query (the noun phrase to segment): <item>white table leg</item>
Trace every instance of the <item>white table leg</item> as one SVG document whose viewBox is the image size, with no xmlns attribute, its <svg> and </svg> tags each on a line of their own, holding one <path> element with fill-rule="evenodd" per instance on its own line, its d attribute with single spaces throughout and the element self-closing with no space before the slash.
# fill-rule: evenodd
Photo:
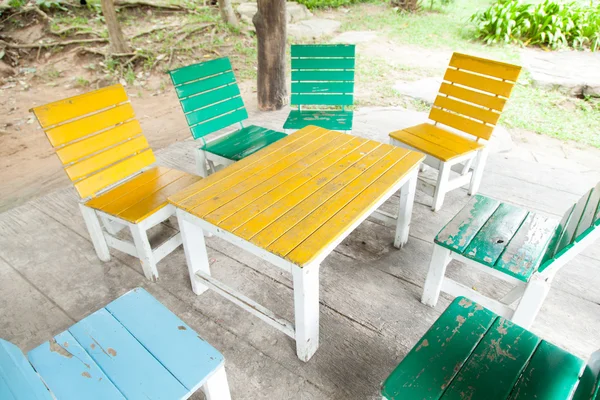
<svg viewBox="0 0 600 400">
<path fill-rule="evenodd" d="M 180 230 L 185 254 L 193 292 L 198 295 L 203 293 L 209 288 L 200 283 L 195 274 L 200 271 L 210 275 L 209 261 L 204 238 L 203 230 L 196 225 L 186 220 L 183 216 L 185 212 L 177 208 L 178 223 Z"/>
<path fill-rule="evenodd" d="M 316 351 L 319 345 L 319 274 L 320 264 L 314 264 L 302 268 L 294 266 L 292 270 L 293 280 L 295 319 L 295 336 L 297 352 L 297 356 L 303 361 L 308 361 Z"/>
<path fill-rule="evenodd" d="M 394 244 L 395 248 L 402 248 L 408 241 L 410 225 L 412 214 L 418 176 L 418 170 L 415 170 L 410 178 L 403 186 L 400 191 L 400 200 L 398 213 L 398 217 L 396 223 L 396 230 Z"/>
<path fill-rule="evenodd" d="M 207 400 L 230 400 L 231 397 L 224 365 L 222 365 L 207 381 L 203 386 L 203 390 L 206 396 Z"/>
</svg>

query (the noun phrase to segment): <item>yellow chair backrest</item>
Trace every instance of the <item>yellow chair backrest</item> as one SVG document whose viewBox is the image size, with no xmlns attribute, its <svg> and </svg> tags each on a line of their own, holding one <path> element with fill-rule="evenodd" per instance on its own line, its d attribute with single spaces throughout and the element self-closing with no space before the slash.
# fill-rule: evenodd
<svg viewBox="0 0 600 400">
<path fill-rule="evenodd" d="M 154 162 L 155 158 L 137 120 L 124 88 L 120 84 L 108 87 L 37 107 L 32 109 L 62 163 L 67 174 L 82 198 L 87 198 L 141 170 Z"/>
<path fill-rule="evenodd" d="M 444 77 L 439 93 L 430 112 L 429 118 L 437 123 L 446 125 L 482 139 L 488 140 L 491 136 L 494 128 L 509 97 L 521 71 L 522 67 L 458 53 L 454 53 Z"/>
</svg>

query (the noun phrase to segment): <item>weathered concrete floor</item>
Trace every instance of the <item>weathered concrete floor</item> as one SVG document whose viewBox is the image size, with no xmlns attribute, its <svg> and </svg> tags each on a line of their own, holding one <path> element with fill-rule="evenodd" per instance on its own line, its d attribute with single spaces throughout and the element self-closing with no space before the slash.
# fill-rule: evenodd
<svg viewBox="0 0 600 400">
<path fill-rule="evenodd" d="M 418 191 L 409 243 L 402 251 L 392 248 L 393 230 L 370 220 L 364 223 L 324 261 L 321 271 L 321 325 L 320 348 L 307 364 L 296 359 L 293 342 L 286 336 L 212 292 L 197 297 L 190 291 L 183 249 L 179 249 L 159 264 L 160 283 L 147 282 L 136 259 L 114 251 L 111 262 L 103 263 L 97 259 L 77 208 L 77 197 L 70 187 L 30 202 L 0 215 L 0 336 L 12 341 L 27 351 L 134 287 L 141 285 L 183 319 L 225 355 L 230 385 L 235 399 L 360 399 L 375 398 L 382 381 L 450 302 L 444 296 L 434 310 L 419 302 L 435 233 L 469 200 L 465 190 L 458 190 L 449 195 L 441 212 L 433 213 L 429 210 L 430 198 Z M 532 136 L 513 144 L 507 136 L 494 141 L 481 193 L 557 216 L 600 179 L 599 159 L 574 147 L 565 147 L 553 140 Z M 533 328 L 541 336 L 583 357 L 600 347 L 600 249 L 595 244 L 561 271 Z M 208 242 L 213 274 L 288 319 L 292 319 L 292 287 L 290 278 L 275 267 L 216 238 L 208 238 Z M 357 113 L 354 134 L 386 141 L 388 132 L 419 119 L 422 115 L 391 109 L 370 109 Z M 507 286 L 457 264 L 450 269 L 454 277 L 483 291 L 499 295 L 508 290 Z M 159 153 L 159 163 L 174 166 L 193 172 L 192 141 L 177 143 Z M 255 122 L 274 128 L 281 126 L 285 113 L 254 115 Z M 158 240 L 173 229 L 162 225 L 155 233 Z"/>
</svg>

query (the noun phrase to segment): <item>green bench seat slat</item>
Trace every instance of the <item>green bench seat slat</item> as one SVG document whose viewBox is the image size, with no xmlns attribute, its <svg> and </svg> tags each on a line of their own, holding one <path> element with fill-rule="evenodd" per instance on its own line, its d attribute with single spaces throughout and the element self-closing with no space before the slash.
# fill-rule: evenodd
<svg viewBox="0 0 600 400">
<path fill-rule="evenodd" d="M 186 114 L 186 118 L 190 126 L 192 126 L 207 120 L 212 119 L 239 109 L 243 109 L 244 105 L 242 98 L 239 96 L 209 106 Z"/>
<path fill-rule="evenodd" d="M 600 399 L 600 350 L 592 354 L 580 378 L 579 384 L 577 387 L 572 400 L 596 400 Z"/>
<path fill-rule="evenodd" d="M 202 137 L 224 128 L 236 123 L 244 120 L 248 118 L 247 110 L 243 109 L 239 109 L 229 114 L 222 115 L 219 117 L 191 127 L 191 131 L 194 138 L 195 139 Z"/>
<path fill-rule="evenodd" d="M 175 87 L 178 97 L 182 99 L 227 85 L 235 83 L 235 75 L 230 71 L 225 73 L 203 79 Z"/>
<path fill-rule="evenodd" d="M 228 58 L 221 58 L 191 65 L 170 71 L 171 77 L 175 86 L 199 79 L 199 77 L 206 77 L 227 71 L 232 69 L 230 62 Z"/>
<path fill-rule="evenodd" d="M 438 234 L 435 239 L 435 243 L 451 250 L 462 254 L 489 218 L 496 210 L 500 204 L 499 201 L 480 195 L 475 195 L 469 202 Z"/>
<path fill-rule="evenodd" d="M 585 208 L 575 233 L 576 241 L 587 230 L 596 222 L 596 216 L 598 209 L 600 201 L 600 182 L 592 191 Z"/>
<path fill-rule="evenodd" d="M 585 362 L 579 358 L 546 341 L 542 341 L 535 352 L 514 388 L 509 398 L 511 400 L 531 400 L 535 399 L 554 400 L 564 400 L 569 398 L 573 391 L 578 381 L 581 371 L 585 366 Z"/>
<path fill-rule="evenodd" d="M 588 200 L 591 195 L 592 189 L 577 202 L 573 210 L 563 231 L 560 236 L 557 247 L 554 254 L 555 256 L 560 253 L 563 249 L 573 243 L 575 237 L 575 233 L 580 222 L 586 207 Z"/>
<path fill-rule="evenodd" d="M 447 309 L 408 354 L 401 363 L 384 382 L 382 388 L 382 395 L 388 399 L 436 399 L 440 397 L 482 339 L 497 317 L 495 314 L 465 298 L 460 297 L 455 299 Z"/>
<path fill-rule="evenodd" d="M 503 318 L 498 318 L 494 323 L 455 378 L 442 397 L 443 400 L 460 399 L 472 399 L 503 400 L 507 398 L 532 355 L 541 341 L 537 336 Z"/>
<path fill-rule="evenodd" d="M 320 45 L 295 45 L 291 46 L 291 57 L 295 58 L 296 57 L 355 57 L 355 46 L 342 44 L 334 45 Z"/>
<path fill-rule="evenodd" d="M 285 129 L 301 129 L 310 125 L 315 125 L 326 129 L 335 130 L 352 130 L 353 120 L 353 111 L 323 110 L 292 110 L 283 127 Z"/>
<path fill-rule="evenodd" d="M 343 70 L 354 69 L 355 65 L 355 58 L 292 58 L 291 65 L 291 70 Z"/>
<path fill-rule="evenodd" d="M 181 104 L 184 112 L 187 113 L 210 105 L 220 101 L 235 97 L 241 95 L 237 85 L 227 85 L 214 90 L 203 93 L 195 96 L 189 97 L 181 101 Z"/>
<path fill-rule="evenodd" d="M 309 93 L 326 94 L 333 93 L 337 94 L 344 93 L 352 93 L 354 89 L 354 84 L 350 82 L 292 82 L 291 89 L 291 93 Z"/>
<path fill-rule="evenodd" d="M 569 218 L 574 209 L 575 205 L 572 205 L 566 212 L 556 228 L 553 236 L 543 256 L 539 270 L 541 271 L 547 266 L 547 262 L 551 262 L 554 256 L 557 245 L 561 234 L 569 220 Z"/>
<path fill-rule="evenodd" d="M 349 106 L 353 104 L 353 95 L 349 94 L 330 94 L 296 94 L 292 93 L 291 100 L 291 105 L 320 105 Z"/>
<path fill-rule="evenodd" d="M 493 267 L 498 270 L 521 280 L 527 282 L 540 264 L 541 258 L 548 243 L 552 238 L 556 229 L 556 220 L 537 214 L 529 213 L 524 222 L 510 241 L 502 254 Z"/>
<path fill-rule="evenodd" d="M 296 82 L 300 81 L 307 82 L 354 82 L 354 71 L 306 71 L 292 70 L 291 75 L 291 81 Z"/>
<path fill-rule="evenodd" d="M 284 133 L 275 131 L 260 127 L 251 125 L 239 130 L 224 137 L 208 143 L 204 147 L 205 150 L 210 152 L 232 160 L 238 161 L 275 142 L 286 136 Z"/>
</svg>

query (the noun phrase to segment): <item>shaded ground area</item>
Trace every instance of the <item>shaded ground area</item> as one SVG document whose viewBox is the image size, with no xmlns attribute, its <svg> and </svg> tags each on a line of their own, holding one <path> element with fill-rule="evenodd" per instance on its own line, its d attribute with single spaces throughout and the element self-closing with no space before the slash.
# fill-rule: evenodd
<svg viewBox="0 0 600 400">
<path fill-rule="evenodd" d="M 77 207 L 77 196 L 69 186 L 53 192 L 0 215 L 0 308 L 4 313 L 0 322 L 0 336 L 28 351 L 135 286 L 143 286 L 224 354 L 233 399 L 273 398 L 292 399 L 355 399 L 376 398 L 381 382 L 450 302 L 444 295 L 434 310 L 419 303 L 435 233 L 469 200 L 465 190 L 451 191 L 441 212 L 432 213 L 429 207 L 431 199 L 418 190 L 409 244 L 400 251 L 392 247 L 394 230 L 369 219 L 362 224 L 322 263 L 320 295 L 321 329 L 320 348 L 309 363 L 297 360 L 292 340 L 211 291 L 197 297 L 191 292 L 183 250 L 179 249 L 159 263 L 160 282 L 153 284 L 144 279 L 139 261 L 116 251 L 110 263 L 102 263 L 97 259 Z M 480 192 L 556 217 L 600 179 L 599 157 L 597 150 L 581 150 L 541 136 L 525 133 L 514 141 L 507 135 L 496 135 Z M 569 264 L 557 275 L 550 294 L 533 326 L 533 331 L 548 340 L 585 358 L 600 346 L 600 249 L 593 246 Z M 289 277 L 271 265 L 215 237 L 207 239 L 212 272 L 216 277 L 288 319 L 292 318 L 292 286 Z M 388 131 L 424 119 L 424 114 L 395 108 L 363 108 L 356 114 L 354 134 L 386 142 Z M 452 277 L 483 292 L 499 296 L 509 290 L 508 285 L 453 263 L 449 269 Z M 193 172 L 193 141 L 183 140 L 158 152 L 158 163 Z M 273 128 L 280 127 L 286 116 L 286 111 L 266 114 L 253 111 L 250 122 Z M 152 232 L 158 242 L 172 232 L 173 220 Z M 392 207 L 398 199 L 393 198 L 385 207 Z M 180 126 L 175 121 L 169 129 Z"/>
</svg>

